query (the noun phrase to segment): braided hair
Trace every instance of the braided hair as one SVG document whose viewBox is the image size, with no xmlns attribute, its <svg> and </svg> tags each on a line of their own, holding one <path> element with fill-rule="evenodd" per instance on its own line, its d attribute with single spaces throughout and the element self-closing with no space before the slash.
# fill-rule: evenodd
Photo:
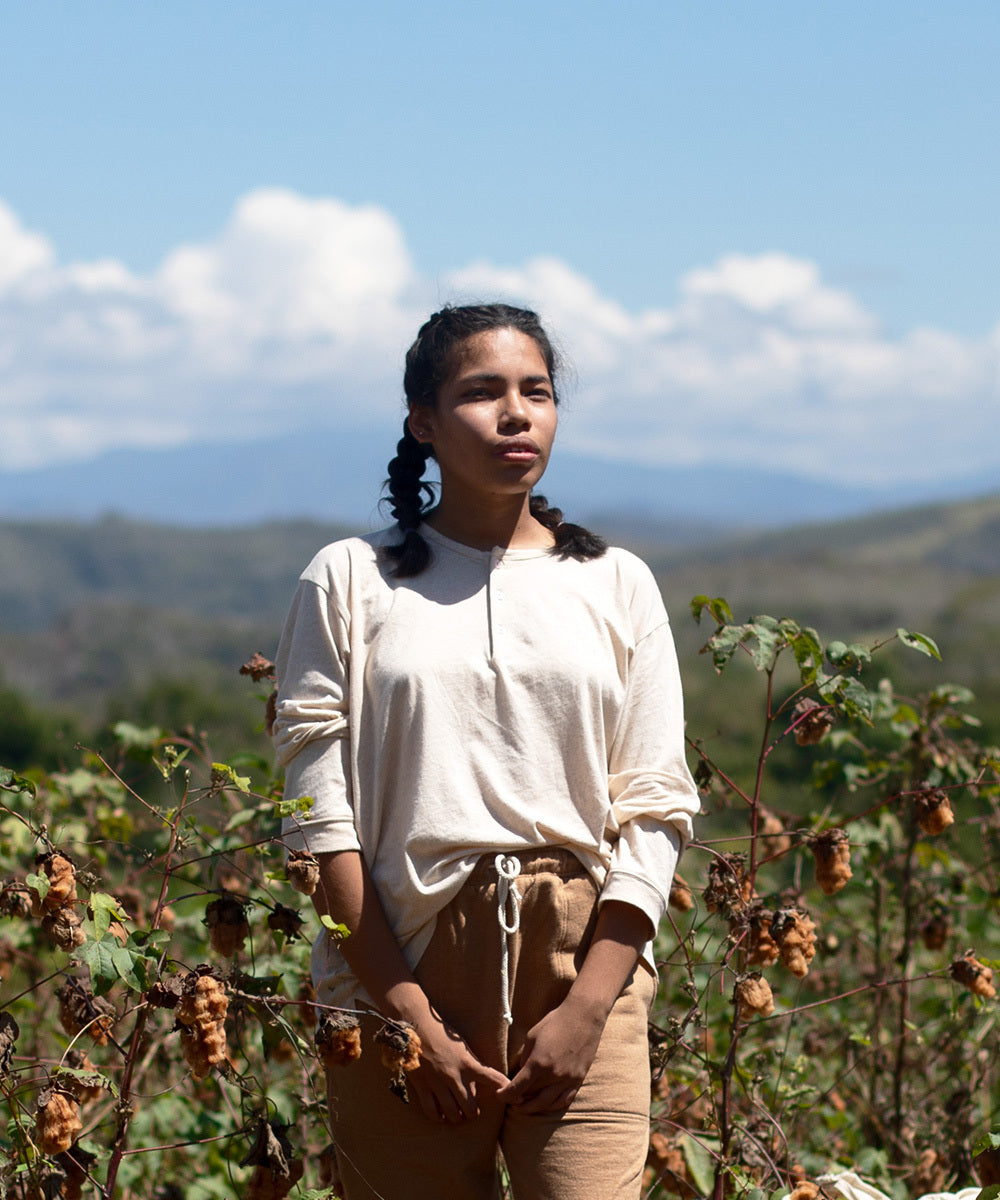
<svg viewBox="0 0 1000 1200">
<path fill-rule="evenodd" d="M 408 406 L 434 408 L 439 390 L 452 372 L 460 344 L 479 333 L 511 328 L 533 339 L 542 357 L 554 387 L 559 364 L 555 351 L 535 312 L 502 303 L 443 308 L 427 320 L 407 353 L 404 376 L 404 390 Z M 401 542 L 384 547 L 384 555 L 395 562 L 394 576 L 411 577 L 421 573 L 430 562 L 431 548 L 418 530 L 421 522 L 436 500 L 434 485 L 423 478 L 428 458 L 433 457 L 433 447 L 419 443 L 404 420 L 403 435 L 388 467 L 387 502 L 403 536 Z M 602 556 L 608 545 L 602 538 L 580 526 L 563 521 L 562 511 L 549 505 L 543 495 L 530 496 L 530 514 L 552 533 L 556 542 L 552 552 L 561 558 L 589 559 Z"/>
</svg>

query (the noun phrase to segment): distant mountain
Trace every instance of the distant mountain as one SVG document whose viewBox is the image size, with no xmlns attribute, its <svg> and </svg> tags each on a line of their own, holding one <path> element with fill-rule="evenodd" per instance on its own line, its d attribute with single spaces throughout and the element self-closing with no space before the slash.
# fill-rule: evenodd
<svg viewBox="0 0 1000 1200">
<path fill-rule="evenodd" d="M 351 527 L 312 521 L 277 521 L 228 528 L 168 526 L 108 516 L 98 521 L 0 521 L 0 681 L 43 703 L 62 703 L 91 721 L 109 699 L 158 685 L 169 693 L 176 684 L 225 706 L 251 694 L 235 670 L 256 649 L 272 656 L 296 578 L 315 551 Z M 758 612 L 792 616 L 832 636 L 876 642 L 903 624 L 939 639 L 945 666 L 910 655 L 905 670 L 934 684 L 945 678 L 970 686 L 980 698 L 979 712 L 1000 732 L 1000 690 L 994 666 L 1000 653 L 1000 493 L 974 500 L 907 508 L 848 520 L 745 533 L 723 538 L 718 526 L 608 512 L 594 527 L 643 554 L 657 575 L 673 624 L 681 665 L 695 708 L 707 704 L 714 677 L 698 654 L 708 633 L 689 619 L 688 602 L 698 593 L 726 596 L 739 620 Z M 143 720 L 167 721 L 150 711 Z"/>
<path fill-rule="evenodd" d="M 325 431 L 308 438 L 300 433 L 240 444 L 198 444 L 172 449 L 110 451 L 88 462 L 68 463 L 20 472 L 0 471 L 0 518 L 45 517 L 91 520 L 111 512 L 136 519 L 195 526 L 245 524 L 267 520 L 307 518 L 373 528 L 382 523 L 378 507 L 380 488 L 399 430 L 376 428 L 364 431 Z M 881 489 L 839 486 L 749 465 L 658 466 L 609 460 L 560 448 L 545 478 L 543 491 L 576 520 L 609 514 L 619 525 L 621 515 L 674 526 L 680 542 L 696 540 L 714 527 L 731 531 L 845 517 L 891 506 L 974 495 L 997 485 L 995 480 L 970 479 L 945 481 L 933 489 L 922 485 Z"/>
<path fill-rule="evenodd" d="M 0 631 L 39 629 L 80 606 L 107 603 L 142 606 L 212 618 L 237 618 L 267 623 L 281 620 L 300 571 L 320 547 L 359 528 L 315 521 L 275 521 L 246 526 L 200 528 L 157 525 L 110 515 L 95 522 L 27 520 L 0 522 Z M 1000 493 L 976 500 L 909 508 L 838 522 L 727 536 L 707 523 L 660 521 L 620 513 L 595 522 L 596 529 L 643 554 L 656 569 L 705 572 L 753 563 L 773 573 L 778 564 L 791 564 L 801 575 L 809 564 L 837 569 L 845 578 L 891 568 L 931 568 L 968 577 L 1000 575 Z"/>
</svg>

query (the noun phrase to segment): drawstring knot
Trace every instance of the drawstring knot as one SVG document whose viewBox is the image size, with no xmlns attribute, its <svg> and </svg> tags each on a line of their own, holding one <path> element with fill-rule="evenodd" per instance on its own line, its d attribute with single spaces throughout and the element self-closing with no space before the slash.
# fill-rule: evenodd
<svg viewBox="0 0 1000 1200">
<path fill-rule="evenodd" d="M 510 1006 L 509 961 L 509 938 L 518 931 L 520 923 L 520 904 L 521 896 L 515 884 L 521 870 L 521 864 L 516 856 L 501 853 L 496 855 L 494 863 L 498 878 L 497 887 L 497 913 L 501 934 L 501 980 L 503 1004 L 503 1019 L 509 1026 L 514 1021 Z M 509 904 L 511 915 L 509 921 L 507 913 Z"/>
</svg>

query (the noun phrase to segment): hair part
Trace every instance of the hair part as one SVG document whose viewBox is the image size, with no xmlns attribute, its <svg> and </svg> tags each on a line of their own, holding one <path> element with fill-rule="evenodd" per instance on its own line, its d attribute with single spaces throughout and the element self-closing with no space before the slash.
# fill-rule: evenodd
<svg viewBox="0 0 1000 1200">
<path fill-rule="evenodd" d="M 510 328 L 533 339 L 545 363 L 552 384 L 554 402 L 559 403 L 556 381 L 561 365 L 558 354 L 534 311 L 500 303 L 445 307 L 425 321 L 405 358 L 404 389 L 407 407 L 435 407 L 440 389 L 460 363 L 465 343 L 477 334 Z M 391 513 L 403 535 L 402 542 L 384 547 L 384 554 L 395 562 L 393 573 L 398 578 L 417 576 L 429 565 L 432 549 L 418 531 L 420 523 L 436 502 L 435 485 L 423 479 L 427 461 L 433 454 L 432 447 L 416 441 L 407 419 L 385 482 Z M 608 549 L 605 540 L 580 526 L 564 522 L 561 510 L 550 507 L 542 495 L 533 495 L 530 500 L 530 514 L 555 535 L 553 551 L 558 557 L 584 560 L 601 556 Z"/>
</svg>

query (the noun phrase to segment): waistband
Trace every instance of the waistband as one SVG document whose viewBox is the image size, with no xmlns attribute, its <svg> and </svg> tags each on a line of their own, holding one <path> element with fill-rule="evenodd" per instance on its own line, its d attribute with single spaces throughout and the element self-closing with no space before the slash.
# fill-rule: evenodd
<svg viewBox="0 0 1000 1200">
<path fill-rule="evenodd" d="M 520 864 L 519 877 L 543 874 L 550 874 L 565 879 L 577 878 L 589 874 L 580 860 L 572 851 L 562 847 L 543 847 L 536 849 L 513 849 L 504 851 L 504 855 L 515 855 Z M 470 880 L 479 883 L 496 883 L 497 873 L 495 864 L 496 850 L 482 854 L 470 875 Z"/>
</svg>

